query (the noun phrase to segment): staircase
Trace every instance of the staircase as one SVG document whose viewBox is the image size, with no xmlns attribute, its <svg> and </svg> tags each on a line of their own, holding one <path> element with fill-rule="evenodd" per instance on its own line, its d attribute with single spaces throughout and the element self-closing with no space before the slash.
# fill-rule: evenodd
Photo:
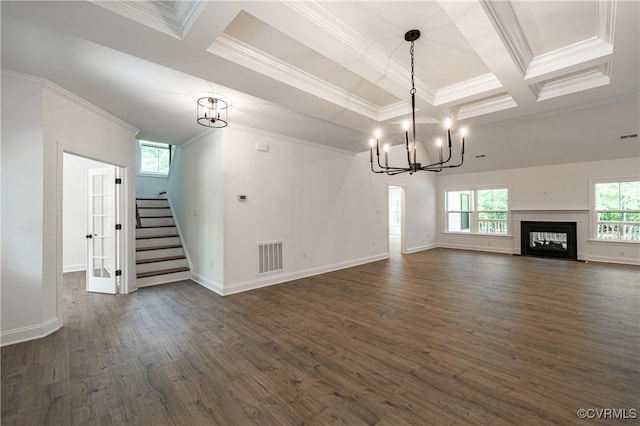
<svg viewBox="0 0 640 426">
<path fill-rule="evenodd" d="M 160 198 L 136 198 L 137 215 L 136 238 L 136 271 L 138 287 L 142 287 L 190 279 L 190 273 L 184 250 L 181 243 L 168 201 Z"/>
</svg>

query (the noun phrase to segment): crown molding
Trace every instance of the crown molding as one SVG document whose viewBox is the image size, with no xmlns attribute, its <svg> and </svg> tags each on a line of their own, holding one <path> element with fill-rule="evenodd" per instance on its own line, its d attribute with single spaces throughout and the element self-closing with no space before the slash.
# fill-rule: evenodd
<svg viewBox="0 0 640 426">
<path fill-rule="evenodd" d="M 522 73 L 524 75 L 533 57 L 532 51 L 524 33 L 516 17 L 512 7 L 509 1 L 495 1 L 481 0 L 480 4 L 489 18 L 510 55 Z"/>
<path fill-rule="evenodd" d="M 558 97 L 585 90 L 610 84 L 610 64 L 606 63 L 599 66 L 588 69 L 576 74 L 538 83 L 532 86 L 532 88 L 536 94 L 537 101 L 541 101 Z"/>
<path fill-rule="evenodd" d="M 500 95 L 461 106 L 456 117 L 457 121 L 468 119 L 474 117 L 512 108 L 517 106 L 517 104 L 513 98 L 505 93 Z"/>
<path fill-rule="evenodd" d="M 550 76 L 557 72 L 570 69 L 575 66 L 584 68 L 589 65 L 593 65 L 594 61 L 601 63 L 608 60 L 613 53 L 613 45 L 604 41 L 598 37 L 593 37 L 562 48 L 534 57 L 526 71 L 524 78 L 525 81 L 530 81 Z"/>
<path fill-rule="evenodd" d="M 379 121 L 384 121 L 395 118 L 411 113 L 411 104 L 404 102 L 398 102 L 393 104 L 386 106 L 380 109 Z M 419 110 L 416 106 L 416 111 L 420 111 Z"/>
<path fill-rule="evenodd" d="M 368 39 L 321 3 L 313 1 L 294 1 L 288 0 L 282 2 L 299 15 L 308 20 L 344 45 L 350 50 L 361 54 L 359 60 L 365 64 L 367 68 L 375 70 L 380 76 L 384 76 L 400 87 L 406 86 L 407 78 L 409 71 L 386 54 L 383 50 L 377 47 L 374 42 Z M 437 90 L 416 77 L 415 84 L 417 89 L 416 96 L 433 106 Z M 351 70 L 364 78 L 379 86 L 379 82 L 372 81 L 357 71 Z M 366 46 L 366 54 L 363 50 L 363 45 Z"/>
<path fill-rule="evenodd" d="M 380 107 L 353 94 L 329 83 L 307 72 L 293 66 L 228 35 L 223 33 L 207 48 L 207 52 L 226 59 L 260 73 L 281 82 L 311 94 L 332 103 L 377 121 L 381 119 L 382 111 Z"/>
<path fill-rule="evenodd" d="M 596 36 L 540 55 L 534 56 L 523 30 L 509 1 L 499 1 L 481 0 L 481 5 L 497 31 L 511 57 L 522 72 L 525 81 L 530 82 L 555 76 L 562 71 L 566 72 L 576 71 L 606 62 L 613 53 L 613 43 L 615 28 L 616 0 L 601 0 L 597 2 L 595 30 Z"/>
<path fill-rule="evenodd" d="M 180 40 L 184 38 L 191 27 L 208 2 L 202 0 L 182 1 L 178 1 L 173 7 L 161 2 L 135 1 L 128 0 L 122 1 L 101 1 L 89 0 L 94 4 L 115 13 L 132 20 L 170 36 Z"/>
<path fill-rule="evenodd" d="M 132 132 L 134 136 L 138 134 L 140 130 L 119 118 L 103 110 L 86 100 L 59 86 L 49 80 L 9 70 L 2 69 L 0 73 L 4 76 L 9 76 L 33 82 L 41 85 L 43 90 L 48 90 L 66 98 L 71 101 L 122 127 Z"/>
<path fill-rule="evenodd" d="M 617 0 L 601 0 L 597 2 L 596 16 L 597 36 L 604 42 L 613 45 L 614 41 L 615 26 L 615 22 L 617 7 Z"/>
<path fill-rule="evenodd" d="M 502 89 L 503 87 L 501 83 L 494 74 L 488 72 L 488 74 L 464 81 L 438 90 L 434 105 L 438 106 L 449 103 L 463 100 L 475 96 L 488 93 L 497 89 Z"/>
</svg>

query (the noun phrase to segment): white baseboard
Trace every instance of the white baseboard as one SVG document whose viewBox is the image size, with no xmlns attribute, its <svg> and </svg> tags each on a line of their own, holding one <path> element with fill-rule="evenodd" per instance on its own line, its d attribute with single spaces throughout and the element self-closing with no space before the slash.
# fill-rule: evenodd
<svg viewBox="0 0 640 426">
<path fill-rule="evenodd" d="M 5 346 L 31 340 L 42 338 L 56 331 L 62 327 L 62 320 L 55 317 L 43 323 L 19 328 L 12 330 L 5 331 L 0 334 L 0 346 Z"/>
<path fill-rule="evenodd" d="M 232 294 L 277 284 L 330 272 L 342 269 L 348 268 L 389 258 L 388 252 L 376 255 L 352 260 L 299 271 L 291 273 L 278 274 L 263 278 L 236 283 L 224 287 L 222 294 L 226 296 Z"/>
<path fill-rule="evenodd" d="M 442 248 L 458 249 L 463 250 L 477 251 L 497 253 L 508 254 L 514 254 L 514 249 L 510 248 L 497 247 L 489 246 L 479 246 L 460 244 L 454 244 L 446 243 L 444 244 L 438 244 L 437 247 Z"/>
<path fill-rule="evenodd" d="M 210 280 L 207 278 L 200 275 L 193 271 L 191 271 L 191 280 L 204 287 L 220 295 L 223 295 L 223 288 L 221 284 L 217 282 Z"/>
<path fill-rule="evenodd" d="M 85 264 L 69 265 L 63 266 L 63 273 L 73 272 L 82 271 L 86 271 L 86 262 Z"/>
<path fill-rule="evenodd" d="M 584 259 L 587 262 L 591 261 L 595 262 L 599 262 L 621 264 L 636 265 L 640 265 L 640 259 L 635 258 L 621 257 L 598 256 L 592 255 L 586 255 Z"/>
<path fill-rule="evenodd" d="M 426 245 L 413 247 L 407 249 L 406 254 L 410 254 L 422 251 L 434 249 L 438 247 L 439 246 L 435 243 L 434 243 Z"/>
</svg>

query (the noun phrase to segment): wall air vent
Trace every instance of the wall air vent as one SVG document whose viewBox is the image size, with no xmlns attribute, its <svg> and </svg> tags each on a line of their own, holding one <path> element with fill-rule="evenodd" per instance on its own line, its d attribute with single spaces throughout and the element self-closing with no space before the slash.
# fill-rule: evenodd
<svg viewBox="0 0 640 426">
<path fill-rule="evenodd" d="M 283 265 L 283 240 L 278 241 L 260 242 L 257 245 L 258 249 L 257 251 L 258 257 L 257 261 L 258 269 L 258 275 L 284 270 Z"/>
<path fill-rule="evenodd" d="M 633 138 L 637 139 L 638 138 L 638 134 L 636 133 L 632 133 L 634 134 L 630 134 L 622 135 L 620 136 L 620 140 L 635 139 Z"/>
</svg>

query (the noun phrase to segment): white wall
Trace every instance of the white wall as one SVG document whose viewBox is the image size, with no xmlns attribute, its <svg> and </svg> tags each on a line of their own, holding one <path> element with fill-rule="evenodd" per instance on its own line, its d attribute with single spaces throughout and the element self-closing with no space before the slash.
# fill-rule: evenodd
<svg viewBox="0 0 640 426">
<path fill-rule="evenodd" d="M 192 278 L 198 282 L 219 293 L 223 292 L 224 251 L 223 246 L 224 231 L 223 214 L 223 200 L 222 133 L 214 130 L 200 139 L 182 147 L 177 148 L 172 163 L 168 184 L 168 197 L 183 239 L 183 245 L 188 255 L 192 269 Z"/>
<path fill-rule="evenodd" d="M 169 181 L 169 192 L 193 265 L 193 279 L 223 294 L 233 293 L 388 257 L 388 183 L 405 186 L 406 200 L 407 250 L 414 251 L 429 248 L 435 244 L 435 179 L 430 175 L 423 174 L 392 177 L 375 175 L 369 171 L 368 153 L 354 154 L 250 129 L 231 126 L 221 131 L 214 131 L 211 136 L 181 148 L 176 157 Z M 284 271 L 259 277 L 256 270 L 257 242 L 284 239 Z M 269 145 L 269 152 L 257 151 L 254 146 L 258 142 Z M 248 196 L 246 202 L 237 201 L 240 194 Z M 198 216 L 193 217 L 193 209 L 198 209 Z"/>
<path fill-rule="evenodd" d="M 24 79 L 6 78 L 2 73 L 1 112 L 2 188 L 1 192 L 2 202 L 2 262 L 0 291 L 1 299 L 1 329 L 3 334 L 10 330 L 30 330 L 36 336 L 43 332 L 40 325 L 52 318 L 43 319 L 41 308 L 41 298 L 43 283 L 42 257 L 43 253 L 43 143 L 43 83 Z"/>
<path fill-rule="evenodd" d="M 63 187 L 63 272 L 79 271 L 86 270 L 87 260 L 87 241 L 85 237 L 87 233 L 87 170 L 108 167 L 108 164 L 69 154 L 64 154 Z"/>
<path fill-rule="evenodd" d="M 158 194 L 161 192 L 167 192 L 167 177 L 158 177 L 138 174 L 136 177 L 136 195 L 140 197 L 154 197 L 163 196 Z"/>
<path fill-rule="evenodd" d="M 2 174 L 3 219 L 2 247 L 2 320 L 0 337 L 3 345 L 46 335 L 62 326 L 62 254 L 63 250 L 62 221 L 63 152 L 68 152 L 103 161 L 125 168 L 124 183 L 126 217 L 124 223 L 125 242 L 124 289 L 129 291 L 135 287 L 135 225 L 134 197 L 135 191 L 135 135 L 137 130 L 49 82 L 11 72 L 2 71 Z M 6 256 L 10 249 L 16 255 Z"/>
<path fill-rule="evenodd" d="M 640 248 L 638 244 L 628 243 L 594 242 L 590 240 L 590 223 L 589 219 L 590 199 L 590 181 L 595 179 L 636 177 L 640 176 L 640 158 L 623 159 L 493 171 L 489 172 L 438 176 L 438 225 L 440 233 L 438 242 L 439 246 L 511 253 L 519 253 L 519 228 L 521 220 L 565 220 L 578 221 L 579 254 L 585 260 L 603 261 L 625 263 L 640 263 Z M 492 186 L 507 186 L 510 190 L 511 228 L 512 237 L 495 237 L 444 233 L 445 225 L 445 205 L 444 194 L 446 190 L 465 189 L 473 189 Z"/>
</svg>

